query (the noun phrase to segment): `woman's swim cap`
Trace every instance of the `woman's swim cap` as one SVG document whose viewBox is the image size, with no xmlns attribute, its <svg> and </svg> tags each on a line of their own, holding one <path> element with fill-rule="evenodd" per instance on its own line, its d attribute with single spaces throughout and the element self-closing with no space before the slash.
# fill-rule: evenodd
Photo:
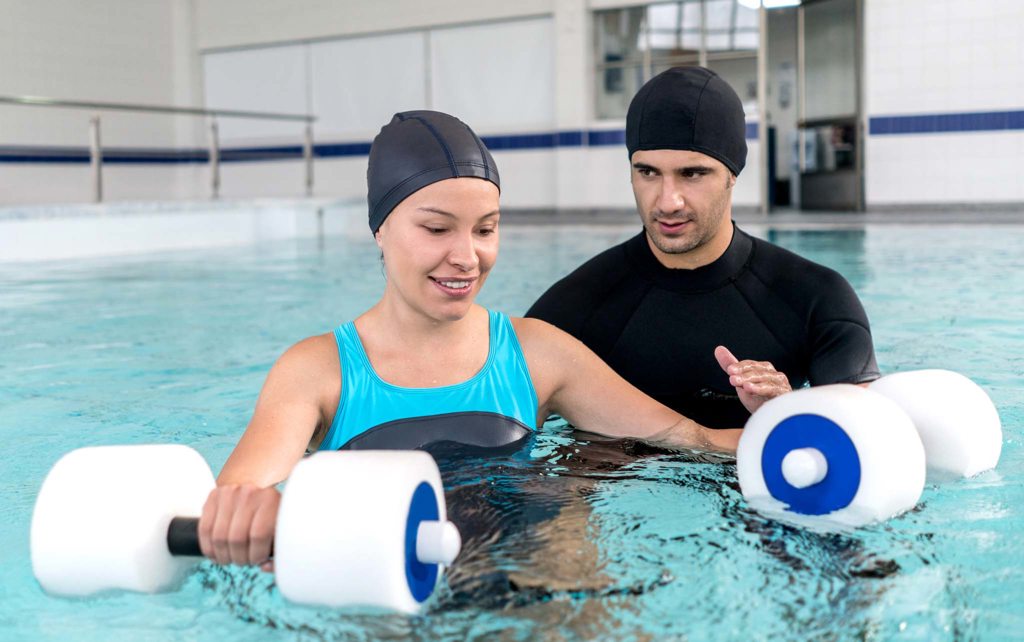
<svg viewBox="0 0 1024 642">
<path fill-rule="evenodd" d="M 420 110 L 397 113 L 375 138 L 370 149 L 367 174 L 370 230 L 375 233 L 394 208 L 409 195 L 435 182 L 451 178 L 474 177 L 490 181 L 500 189 L 499 175 L 493 158 L 481 140 L 465 123 L 450 115 L 434 111 Z"/>
<path fill-rule="evenodd" d="M 664 149 L 697 151 L 720 161 L 737 177 L 745 164 L 747 149 L 745 138 L 746 127 L 743 106 L 736 92 L 715 73 L 703 67 L 675 67 L 660 73 L 645 84 L 632 100 L 627 113 L 626 142 L 630 159 L 635 151 Z"/>
</svg>

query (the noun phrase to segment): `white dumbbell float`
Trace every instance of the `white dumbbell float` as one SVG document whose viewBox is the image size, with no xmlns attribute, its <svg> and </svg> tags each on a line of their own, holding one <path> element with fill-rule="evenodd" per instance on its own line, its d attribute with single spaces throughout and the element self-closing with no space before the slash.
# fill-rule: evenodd
<svg viewBox="0 0 1024 642">
<path fill-rule="evenodd" d="M 433 591 L 444 566 L 450 565 L 462 547 L 458 530 L 447 518 L 443 489 L 436 464 L 428 453 L 413 451 L 320 452 L 298 462 L 288 480 L 280 503 L 273 544 L 276 585 L 287 599 L 297 603 L 333 606 L 360 605 L 377 606 L 414 614 Z M 197 519 L 215 482 L 210 468 L 196 451 L 180 445 L 97 446 L 75 450 L 62 457 L 46 477 L 36 502 L 31 529 L 31 555 L 34 574 L 45 592 L 63 596 L 81 596 L 114 589 L 154 593 L 175 588 L 198 559 Z"/>
<path fill-rule="evenodd" d="M 927 471 L 939 478 L 955 476 L 968 477 L 997 466 L 1003 440 L 1000 419 L 988 395 L 973 381 L 957 373 L 944 370 L 920 370 L 893 374 L 880 378 L 865 389 L 854 385 L 840 384 L 798 390 L 766 402 L 747 422 L 737 449 L 737 472 L 742 493 L 752 507 L 767 513 L 807 516 L 827 516 L 826 521 L 848 526 L 858 526 L 890 518 L 914 507 L 923 492 Z"/>
</svg>

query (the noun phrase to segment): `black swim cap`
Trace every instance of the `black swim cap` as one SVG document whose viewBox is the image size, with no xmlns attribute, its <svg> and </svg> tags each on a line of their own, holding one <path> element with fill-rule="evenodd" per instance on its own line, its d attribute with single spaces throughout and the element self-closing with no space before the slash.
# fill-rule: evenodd
<svg viewBox="0 0 1024 642">
<path fill-rule="evenodd" d="M 409 195 L 435 182 L 456 177 L 474 177 L 488 180 L 500 188 L 499 175 L 493 158 L 481 140 L 465 123 L 450 115 L 434 111 L 420 110 L 397 113 L 375 138 L 370 149 L 367 174 L 370 228 L 374 234 L 394 208 Z"/>
<path fill-rule="evenodd" d="M 733 89 L 715 73 L 703 67 L 675 67 L 667 70 L 654 77 L 641 88 L 631 102 L 627 114 L 626 143 L 630 159 L 635 151 L 665 149 L 697 151 L 721 161 L 737 177 L 745 164 L 747 149 L 745 138 L 745 117 L 741 101 Z"/>
</svg>

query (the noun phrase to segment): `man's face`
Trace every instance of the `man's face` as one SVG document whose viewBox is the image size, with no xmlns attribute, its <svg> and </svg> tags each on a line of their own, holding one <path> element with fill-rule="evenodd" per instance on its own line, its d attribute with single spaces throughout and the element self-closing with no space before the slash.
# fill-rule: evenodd
<svg viewBox="0 0 1024 642">
<path fill-rule="evenodd" d="M 735 179 L 723 163 L 702 153 L 682 150 L 649 150 L 635 152 L 632 157 L 631 181 L 636 203 L 653 250 L 662 263 L 670 267 L 697 267 L 717 259 L 726 248 L 731 237 L 731 189 Z"/>
</svg>

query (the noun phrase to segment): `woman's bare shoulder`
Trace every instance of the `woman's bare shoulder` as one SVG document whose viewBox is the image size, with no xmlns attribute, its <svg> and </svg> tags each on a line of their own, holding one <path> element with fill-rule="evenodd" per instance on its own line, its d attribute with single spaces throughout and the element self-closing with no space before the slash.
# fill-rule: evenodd
<svg viewBox="0 0 1024 642">
<path fill-rule="evenodd" d="M 559 353 L 573 350 L 578 345 L 583 346 L 576 339 L 559 328 L 543 320 L 532 318 L 509 317 L 521 345 L 525 351 L 531 352 L 536 350 Z"/>
<path fill-rule="evenodd" d="M 332 332 L 306 338 L 292 345 L 280 356 L 274 366 L 274 370 L 280 370 L 283 374 L 303 380 L 313 380 L 322 381 L 332 375 L 340 373 L 337 345 Z"/>
</svg>

